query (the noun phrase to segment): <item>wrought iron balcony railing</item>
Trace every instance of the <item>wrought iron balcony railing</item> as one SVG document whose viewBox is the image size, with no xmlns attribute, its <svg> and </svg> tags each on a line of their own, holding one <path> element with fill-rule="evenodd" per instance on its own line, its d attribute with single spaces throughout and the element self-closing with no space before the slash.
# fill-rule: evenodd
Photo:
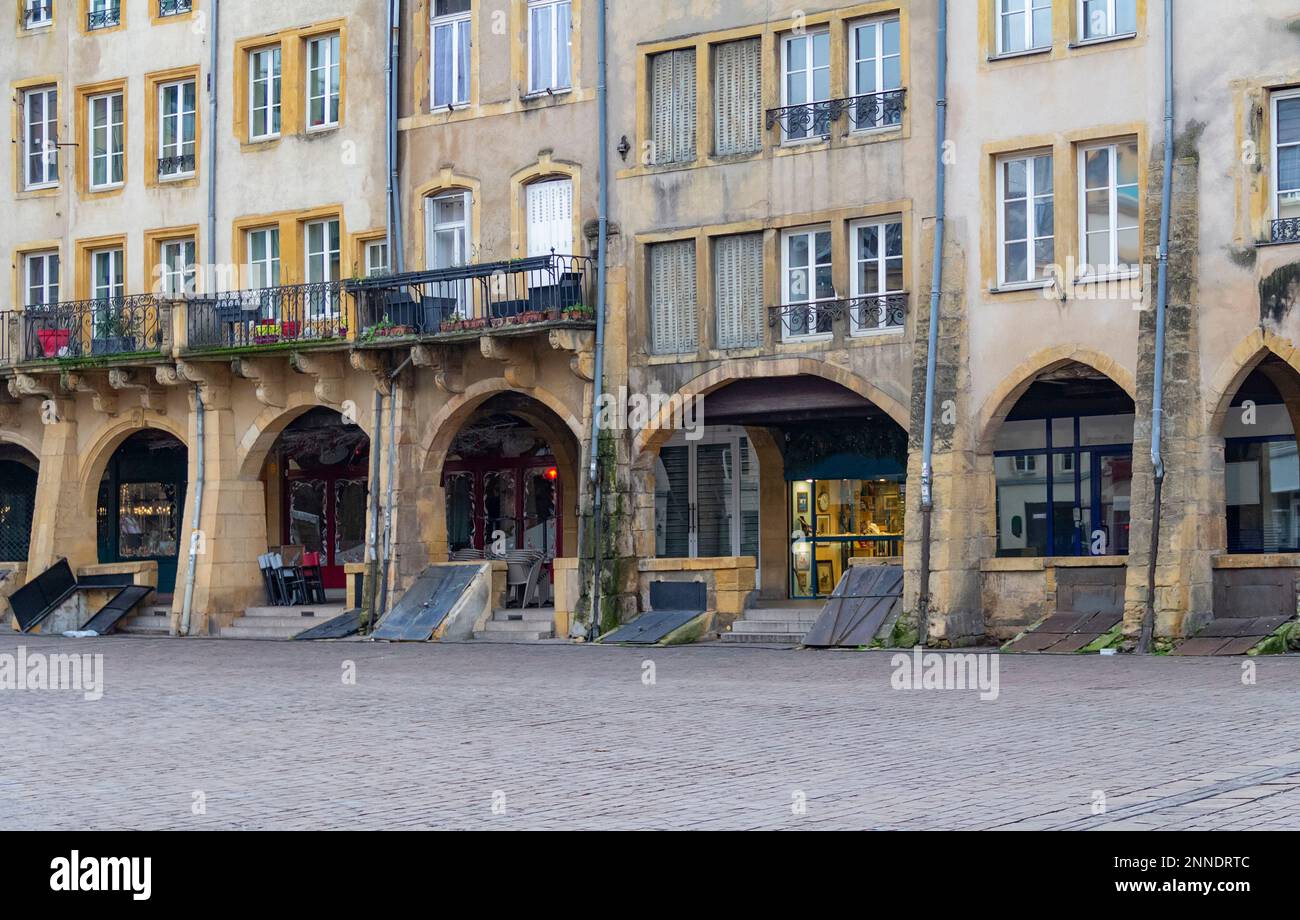
<svg viewBox="0 0 1300 920">
<path fill-rule="evenodd" d="M 159 16 L 164 17 L 183 14 L 192 11 L 193 7 L 193 0 L 159 0 Z"/>
<path fill-rule="evenodd" d="M 26 361 L 77 359 L 126 355 L 160 353 L 163 345 L 163 324 L 160 320 L 160 308 L 154 295 L 133 295 L 122 297 L 28 306 L 20 315 L 22 331 L 22 359 Z"/>
<path fill-rule="evenodd" d="M 845 299 L 830 299 L 769 307 L 769 325 L 780 330 L 782 340 L 832 334 L 836 323 L 846 317 L 851 320 L 850 334 L 901 330 L 905 324 L 910 295 L 906 293 L 893 293 Z"/>
<path fill-rule="evenodd" d="M 53 22 L 52 11 L 53 0 L 28 0 L 25 7 L 23 21 L 25 29 L 32 29 L 49 25 Z"/>
<path fill-rule="evenodd" d="M 1300 218 L 1285 218 L 1272 221 L 1271 228 L 1271 242 L 1280 243 L 1300 242 Z"/>
<path fill-rule="evenodd" d="M 121 8 L 120 3 L 97 10 L 90 10 L 87 14 L 87 30 L 95 30 L 113 27 L 120 24 Z"/>
<path fill-rule="evenodd" d="M 358 299 L 360 339 L 367 343 L 383 337 L 452 334 L 477 330 L 565 320 L 582 322 L 594 321 L 591 260 L 585 257 L 554 254 L 545 256 L 372 278 L 351 282 L 348 287 Z"/>
<path fill-rule="evenodd" d="M 165 179 L 186 176 L 192 174 L 195 168 L 195 154 L 183 154 L 173 156 L 159 157 L 158 162 L 158 179 Z"/>
<path fill-rule="evenodd" d="M 344 282 L 291 285 L 191 297 L 187 302 L 187 347 L 192 350 L 265 347 L 288 344 L 312 344 L 347 341 L 353 312 Z"/>
<path fill-rule="evenodd" d="M 905 105 L 905 88 L 845 98 L 787 106 L 768 111 L 766 122 L 768 130 L 780 125 L 787 141 L 830 136 L 831 125 L 847 115 L 854 131 L 896 126 L 900 124 Z"/>
</svg>

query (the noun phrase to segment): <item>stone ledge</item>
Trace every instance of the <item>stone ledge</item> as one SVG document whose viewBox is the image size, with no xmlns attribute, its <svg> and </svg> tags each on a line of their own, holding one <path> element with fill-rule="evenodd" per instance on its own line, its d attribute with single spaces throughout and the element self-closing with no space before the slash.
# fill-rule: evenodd
<svg viewBox="0 0 1300 920">
<path fill-rule="evenodd" d="M 715 571 L 721 569 L 757 568 L 757 559 L 752 556 L 737 557 L 666 558 L 639 559 L 638 571 L 645 572 Z"/>
<path fill-rule="evenodd" d="M 1212 567 L 1217 570 L 1226 569 L 1300 568 L 1300 554 L 1294 553 L 1270 553 L 1268 554 L 1222 554 L 1212 558 Z"/>
<path fill-rule="evenodd" d="M 1044 571 L 1049 568 L 1122 568 L 1127 566 L 1129 559 L 1125 556 L 1089 556 L 1085 557 L 997 557 L 980 560 L 980 572 L 1025 572 Z"/>
</svg>

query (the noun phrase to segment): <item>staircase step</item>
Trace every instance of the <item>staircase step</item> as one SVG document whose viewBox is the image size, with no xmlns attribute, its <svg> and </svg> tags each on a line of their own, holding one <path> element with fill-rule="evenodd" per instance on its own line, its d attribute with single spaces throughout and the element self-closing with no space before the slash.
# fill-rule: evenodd
<svg viewBox="0 0 1300 920">
<path fill-rule="evenodd" d="M 246 618 L 263 618 L 282 619 L 288 617 L 298 618 L 309 622 L 314 619 L 318 622 L 324 622 L 345 613 L 345 604 L 326 604 L 286 607 L 264 606 L 247 608 L 242 615 Z"/>
<path fill-rule="evenodd" d="M 247 625 L 247 620 L 242 618 L 231 625 L 222 629 L 219 636 L 224 639 L 288 640 L 301 629 L 291 631 L 279 626 Z"/>
<path fill-rule="evenodd" d="M 115 630 L 118 633 L 133 635 L 166 636 L 170 634 L 170 612 L 169 607 L 163 615 L 147 614 L 138 614 L 125 618 L 118 623 Z"/>
<path fill-rule="evenodd" d="M 476 632 L 474 636 L 475 640 L 483 642 L 515 643 L 522 642 L 538 642 L 554 638 L 553 630 L 539 631 L 512 631 L 504 632 L 496 631 Z"/>
<path fill-rule="evenodd" d="M 502 621 L 494 619 L 486 622 L 484 632 L 506 632 L 515 633 L 544 632 L 548 633 L 553 632 L 553 627 L 550 621 Z"/>
<path fill-rule="evenodd" d="M 517 622 L 554 623 L 554 610 L 550 608 L 504 609 L 494 609 L 492 622 Z"/>
<path fill-rule="evenodd" d="M 722 634 L 721 639 L 724 643 L 739 644 L 766 644 L 801 645 L 806 632 L 793 633 L 783 632 L 737 632 L 733 631 Z"/>
<path fill-rule="evenodd" d="M 800 623 L 805 622 L 811 625 L 821 614 L 821 610 L 783 609 L 750 609 L 745 612 L 743 620 L 753 622 L 793 622 Z"/>
<path fill-rule="evenodd" d="M 794 622 L 782 620 L 776 621 L 754 621 L 747 618 L 733 624 L 732 631 L 738 633 L 781 633 L 796 634 L 801 637 L 809 631 L 812 626 L 812 622 Z"/>
</svg>

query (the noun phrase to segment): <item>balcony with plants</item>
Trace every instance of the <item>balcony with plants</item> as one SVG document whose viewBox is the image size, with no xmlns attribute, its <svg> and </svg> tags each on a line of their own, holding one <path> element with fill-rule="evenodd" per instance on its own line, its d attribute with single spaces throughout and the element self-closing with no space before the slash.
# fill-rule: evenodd
<svg viewBox="0 0 1300 920">
<path fill-rule="evenodd" d="M 221 354 L 350 346 L 355 328 L 355 299 L 347 289 L 348 282 L 325 282 L 290 285 L 190 296 L 184 300 L 186 335 L 184 350 L 188 352 Z"/>
<path fill-rule="evenodd" d="M 0 316 L 0 357 L 5 365 L 51 363 L 76 365 L 126 363 L 132 360 L 162 358 L 166 345 L 165 331 L 170 323 L 170 308 L 153 295 L 133 295 L 114 298 L 32 305 L 21 311 L 8 311 Z"/>
</svg>

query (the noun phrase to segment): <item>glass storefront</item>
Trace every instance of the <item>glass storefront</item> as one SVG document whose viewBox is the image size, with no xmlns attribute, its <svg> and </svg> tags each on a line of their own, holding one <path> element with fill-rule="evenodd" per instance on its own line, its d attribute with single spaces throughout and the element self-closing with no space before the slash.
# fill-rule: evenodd
<svg viewBox="0 0 1300 920">
<path fill-rule="evenodd" d="M 899 479 L 858 480 L 839 479 L 835 480 L 803 480 L 790 483 L 791 547 L 791 596 L 795 598 L 817 598 L 829 596 L 854 558 L 897 558 L 903 555 L 905 484 Z"/>
<path fill-rule="evenodd" d="M 1247 412 L 1238 407 L 1229 415 L 1225 428 L 1225 456 L 1227 535 L 1227 548 L 1230 553 L 1300 552 L 1300 460 L 1290 418 L 1284 405 L 1254 405 Z"/>
<path fill-rule="evenodd" d="M 98 558 L 101 563 L 156 561 L 158 566 L 158 592 L 165 595 L 174 591 L 178 556 L 183 542 L 182 525 L 188 472 L 186 450 L 179 440 L 160 431 L 146 430 L 133 435 L 121 444 L 108 462 L 100 484 L 97 506 Z"/>
<path fill-rule="evenodd" d="M 997 494 L 998 556 L 1021 557 L 1126 555 L 1129 550 L 1133 414 L 1096 416 L 1066 416 L 1005 422 L 1000 432 L 995 451 Z"/>
<path fill-rule="evenodd" d="M 759 555 L 759 469 L 753 450 L 742 429 L 718 426 L 694 443 L 679 434 L 661 450 L 656 468 L 656 553 L 662 558 L 703 558 Z"/>
</svg>

